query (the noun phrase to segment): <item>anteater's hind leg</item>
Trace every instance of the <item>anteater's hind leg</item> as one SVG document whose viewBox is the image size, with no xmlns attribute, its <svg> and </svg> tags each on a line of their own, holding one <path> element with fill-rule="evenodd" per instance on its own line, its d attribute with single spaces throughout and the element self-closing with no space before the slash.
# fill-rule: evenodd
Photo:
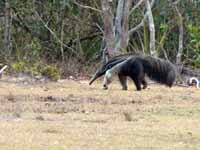
<svg viewBox="0 0 200 150">
<path fill-rule="evenodd" d="M 145 79 L 145 77 L 142 81 L 143 87 L 143 89 L 146 89 L 147 87 L 147 83 Z"/>
<path fill-rule="evenodd" d="M 122 87 L 122 90 L 127 90 L 128 89 L 127 84 L 127 77 L 122 75 L 118 74 L 119 80 Z"/>
<path fill-rule="evenodd" d="M 133 81 L 135 84 L 137 91 L 141 91 L 141 80 L 139 78 L 135 77 L 133 78 L 131 77 Z"/>
<path fill-rule="evenodd" d="M 131 79 L 132 79 L 135 84 L 137 90 L 140 91 L 142 88 L 141 88 L 141 84 L 145 85 L 144 86 L 143 88 L 145 88 L 146 88 L 147 84 L 144 77 L 145 77 L 144 69 L 143 68 L 142 64 L 138 62 L 139 63 L 135 62 L 132 67 L 130 74 Z"/>
<path fill-rule="evenodd" d="M 173 81 L 174 83 L 176 76 L 176 74 L 173 70 L 169 72 L 168 71 L 166 84 L 171 88 L 173 84 Z"/>
</svg>

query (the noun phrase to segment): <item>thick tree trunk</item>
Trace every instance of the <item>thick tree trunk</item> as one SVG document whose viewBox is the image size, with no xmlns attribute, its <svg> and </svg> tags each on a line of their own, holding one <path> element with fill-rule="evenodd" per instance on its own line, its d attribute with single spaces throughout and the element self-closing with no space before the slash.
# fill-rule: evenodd
<svg viewBox="0 0 200 150">
<path fill-rule="evenodd" d="M 109 55 L 112 55 L 114 53 L 115 39 L 114 35 L 113 22 L 113 15 L 109 0 L 102 0 L 102 11 L 104 27 L 104 36 L 106 43 L 106 48 L 108 52 Z"/>
<path fill-rule="evenodd" d="M 116 17 L 115 19 L 111 9 L 111 5 L 110 7 L 112 1 L 108 0 L 102 0 L 102 10 L 104 26 L 104 37 L 106 44 L 106 49 L 108 53 L 108 55 L 112 57 L 113 56 L 117 53 L 119 53 L 122 49 L 126 49 L 126 48 L 128 45 L 129 37 L 128 33 L 129 25 L 128 20 L 129 22 L 129 18 L 131 3 L 133 1 L 129 0 L 119 0 L 116 12 Z"/>
<path fill-rule="evenodd" d="M 119 0 L 118 2 L 117 13 L 116 11 L 115 26 L 115 33 L 116 37 L 114 38 L 116 38 L 115 43 L 116 41 L 115 48 L 118 52 L 121 48 L 121 44 L 122 36 L 123 32 L 122 34 L 122 22 L 124 9 L 125 1 L 123 0 Z"/>
<path fill-rule="evenodd" d="M 149 0 L 146 0 L 147 15 L 149 23 L 150 38 L 150 53 L 151 55 L 156 57 L 158 56 L 156 51 L 155 44 L 155 27 L 152 13 L 151 8 L 151 6 Z"/>
<path fill-rule="evenodd" d="M 117 4 L 116 14 L 116 18 L 114 18 L 114 16 L 112 12 L 111 5 L 113 1 L 111 0 L 103 0 L 101 1 L 102 5 L 102 14 L 104 25 L 104 37 L 106 44 L 106 50 L 108 51 L 108 55 L 111 56 L 115 55 L 115 53 L 119 53 L 121 50 L 125 49 L 128 45 L 130 32 L 134 32 L 133 30 L 129 31 L 129 19 L 130 11 L 133 12 L 129 9 L 131 8 L 132 0 L 119 0 Z M 142 22 L 142 27 L 145 19 L 146 21 L 147 17 L 149 21 L 150 39 L 150 52 L 152 56 L 157 56 L 157 54 L 155 48 L 155 30 L 153 17 L 151 9 L 155 1 L 156 0 L 152 0 L 151 5 L 149 1 L 150 0 L 146 0 L 145 2 L 147 10 L 147 13 L 146 13 Z M 142 0 L 140 0 L 136 6 L 135 5 L 136 9 L 141 3 L 142 5 Z M 112 21 L 114 20 L 115 22 Z"/>
<path fill-rule="evenodd" d="M 118 51 L 125 49 L 128 45 L 129 37 L 128 33 L 129 25 L 129 13 L 131 4 L 131 0 L 119 0 L 118 5 L 116 16 L 115 23 L 116 32 L 115 33 L 116 37 L 115 50 Z"/>
<path fill-rule="evenodd" d="M 11 40 L 11 24 L 12 22 L 11 15 L 10 0 L 5 0 L 5 24 L 4 39 L 4 45 L 6 54 L 8 54 L 8 57 L 10 55 L 11 51 L 11 45 L 12 47 Z"/>
<path fill-rule="evenodd" d="M 179 43 L 178 52 L 176 58 L 176 64 L 179 65 L 180 65 L 182 61 L 181 62 L 181 58 L 183 50 L 183 36 L 184 32 L 183 25 L 183 19 L 181 14 L 177 6 L 175 6 L 175 9 L 178 15 L 179 19 Z"/>
<path fill-rule="evenodd" d="M 124 11 L 123 15 L 122 30 L 122 36 L 121 45 L 121 49 L 126 49 L 128 45 L 129 39 L 129 32 L 128 34 L 129 30 L 129 17 L 131 5 L 131 2 L 133 1 L 129 0 L 125 0 Z"/>
</svg>

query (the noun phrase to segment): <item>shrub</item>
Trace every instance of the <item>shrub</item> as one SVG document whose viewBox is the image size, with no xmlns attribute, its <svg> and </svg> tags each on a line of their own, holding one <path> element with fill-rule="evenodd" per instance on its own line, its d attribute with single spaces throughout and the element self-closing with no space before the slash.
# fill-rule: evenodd
<svg viewBox="0 0 200 150">
<path fill-rule="evenodd" d="M 191 39 L 189 43 L 189 46 L 194 50 L 195 54 L 195 59 L 194 57 L 195 61 L 195 66 L 199 66 L 200 64 L 200 26 L 188 25 L 189 34 Z"/>
<path fill-rule="evenodd" d="M 17 62 L 12 65 L 13 70 L 15 71 L 13 72 L 19 73 L 24 72 L 22 73 L 27 73 L 34 77 L 35 76 L 42 76 L 42 75 L 48 78 L 56 81 L 56 80 L 60 79 L 60 75 L 59 70 L 57 70 L 55 66 L 52 66 L 44 64 L 41 62 L 33 63 L 33 64 L 25 62 L 26 61 L 19 61 L 21 62 Z"/>
<path fill-rule="evenodd" d="M 57 69 L 56 68 L 56 67 L 48 65 L 43 68 L 41 70 L 42 75 L 43 75 L 53 80 L 57 80 L 60 79 L 60 75 Z"/>
</svg>

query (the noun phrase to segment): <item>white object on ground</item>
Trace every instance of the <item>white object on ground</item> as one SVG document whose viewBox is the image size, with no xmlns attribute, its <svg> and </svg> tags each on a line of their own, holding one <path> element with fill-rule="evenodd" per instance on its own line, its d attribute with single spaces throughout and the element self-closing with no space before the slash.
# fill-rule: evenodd
<svg viewBox="0 0 200 150">
<path fill-rule="evenodd" d="M 199 88 L 200 84 L 199 86 L 199 82 L 198 78 L 194 77 L 191 77 L 189 80 L 189 84 L 193 84 L 194 80 L 196 83 L 196 88 Z"/>
</svg>

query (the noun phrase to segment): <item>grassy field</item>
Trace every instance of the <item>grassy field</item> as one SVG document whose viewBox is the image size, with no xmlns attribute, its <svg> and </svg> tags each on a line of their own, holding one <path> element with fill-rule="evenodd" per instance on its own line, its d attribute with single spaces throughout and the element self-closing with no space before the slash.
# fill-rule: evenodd
<svg viewBox="0 0 200 150">
<path fill-rule="evenodd" d="M 20 83 L 2 82 L 0 84 L 0 150 L 93 150 L 191 150 L 200 150 L 200 90 L 194 88 L 174 87 L 170 89 L 161 85 L 149 85 L 149 88 L 140 92 L 135 91 L 135 87 L 129 82 L 129 91 L 122 91 L 120 86 L 117 81 L 111 85 L 107 91 L 102 90 L 101 82 L 96 83 L 92 86 L 88 86 L 88 81 L 79 81 L 65 80 L 61 82 L 32 85 L 30 84 L 25 85 Z"/>
</svg>

